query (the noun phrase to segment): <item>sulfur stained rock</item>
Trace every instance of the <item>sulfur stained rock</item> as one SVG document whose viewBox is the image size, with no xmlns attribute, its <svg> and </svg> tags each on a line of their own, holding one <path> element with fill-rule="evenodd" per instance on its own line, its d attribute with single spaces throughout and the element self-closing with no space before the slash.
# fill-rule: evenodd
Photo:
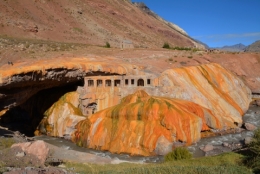
<svg viewBox="0 0 260 174">
<path fill-rule="evenodd" d="M 67 58 L 63 57 L 50 60 L 35 60 L 28 62 L 15 62 L 11 68 L 8 64 L 1 66 L 0 71 L 0 112 L 5 109 L 9 109 L 22 104 L 31 97 L 38 92 L 44 89 L 55 87 L 68 84 L 73 83 L 82 79 L 87 76 L 111 75 L 120 74 L 120 75 L 127 74 L 144 74 L 140 69 L 140 68 L 134 65 L 128 64 L 98 62 L 94 62 L 87 58 Z M 9 92 L 12 88 L 15 92 Z"/>
<path fill-rule="evenodd" d="M 78 93 L 74 92 L 70 92 L 61 97 L 58 101 L 51 106 L 44 114 L 44 118 L 41 122 L 38 127 L 38 130 L 34 133 L 37 134 L 46 134 L 51 136 L 55 136 L 62 137 L 65 135 L 69 135 L 73 132 L 75 131 L 75 125 L 80 121 L 85 119 L 85 117 L 83 117 L 81 112 L 78 108 L 79 103 L 78 102 Z"/>
<path fill-rule="evenodd" d="M 66 133 L 75 142 L 80 146 L 102 150 L 108 150 L 113 153 L 129 153 L 132 155 L 142 155 L 147 156 L 157 154 L 165 154 L 170 151 L 179 143 L 189 145 L 200 140 L 202 131 L 218 130 L 222 131 L 242 125 L 242 116 L 248 108 L 251 101 L 251 92 L 238 77 L 217 64 L 208 64 L 199 66 L 180 68 L 167 70 L 159 77 L 153 80 L 153 85 L 133 88 L 133 86 L 105 87 L 91 88 L 86 85 L 79 90 L 87 93 L 83 96 L 76 93 L 71 93 L 67 94 L 51 107 L 45 114 L 45 118 L 38 127 L 40 132 L 55 136 L 62 136 Z M 77 98 L 91 103 L 97 100 L 102 100 L 102 102 L 97 102 L 97 108 L 101 106 L 100 110 L 87 118 L 81 117 L 82 114 L 77 106 L 88 105 L 82 101 L 79 105 Z M 136 92 L 131 94 L 134 89 L 144 89 Z M 120 103 L 115 105 L 123 95 L 127 97 L 122 98 Z M 108 91 L 111 97 L 102 94 Z M 101 110 L 107 106 L 106 103 L 109 103 L 111 107 Z M 117 97 L 115 101 L 115 94 Z"/>
<path fill-rule="evenodd" d="M 242 124 L 242 115 L 247 111 L 252 98 L 251 92 L 249 88 L 236 76 L 218 64 L 214 63 L 195 66 L 180 68 L 170 69 L 163 72 L 161 76 L 157 79 L 155 81 L 162 86 L 161 92 L 168 92 L 160 95 L 191 101 L 211 110 L 216 117 L 219 122 L 219 126 L 223 129 L 227 129 L 232 127 L 236 127 Z"/>
<path fill-rule="evenodd" d="M 132 155 L 142 155 L 146 156 L 156 154 L 164 154 L 172 150 L 173 142 L 181 141 L 190 144 L 200 140 L 200 131 L 212 128 L 218 129 L 220 127 L 219 122 L 210 110 L 192 102 L 176 99 L 149 96 L 146 92 L 141 90 L 122 99 L 121 103 L 117 105 L 98 112 L 87 119 L 80 122 L 75 126 L 77 130 L 74 134 L 73 139 L 78 145 L 90 148 L 102 150 L 108 150 L 113 153 L 129 153 Z M 212 120 L 209 122 L 206 120 Z"/>
</svg>

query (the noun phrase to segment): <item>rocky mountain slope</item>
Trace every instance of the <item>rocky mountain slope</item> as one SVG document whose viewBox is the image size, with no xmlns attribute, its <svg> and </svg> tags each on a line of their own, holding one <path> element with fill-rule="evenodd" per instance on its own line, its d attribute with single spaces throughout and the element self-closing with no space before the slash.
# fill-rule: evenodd
<svg viewBox="0 0 260 174">
<path fill-rule="evenodd" d="M 143 47 L 162 47 L 163 43 L 167 42 L 174 46 L 203 48 L 205 47 L 188 36 L 183 29 L 173 24 L 166 22 L 158 16 L 147 13 L 129 1 L 123 0 L 80 0 L 73 1 L 43 0 L 26 0 L 20 1 L 6 0 L 0 2 L 0 31 L 1 35 L 6 35 L 10 37 L 14 37 L 36 39 L 40 39 L 52 41 L 82 43 L 93 45 L 105 45 L 106 41 L 110 43 L 112 47 L 122 47 L 122 45 L 136 48 Z"/>
<path fill-rule="evenodd" d="M 260 52 L 260 40 L 258 41 L 257 41 L 248 46 L 245 50 L 247 52 Z"/>
<path fill-rule="evenodd" d="M 239 44 L 232 45 L 230 46 L 216 47 L 216 49 L 228 51 L 233 52 L 240 52 L 245 50 L 246 48 L 247 47 L 243 44 L 239 43 Z"/>
</svg>

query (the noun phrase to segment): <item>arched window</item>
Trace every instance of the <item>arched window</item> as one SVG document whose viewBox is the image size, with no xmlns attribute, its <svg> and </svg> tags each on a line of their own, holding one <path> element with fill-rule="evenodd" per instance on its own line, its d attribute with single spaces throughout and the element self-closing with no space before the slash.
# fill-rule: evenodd
<svg viewBox="0 0 260 174">
<path fill-rule="evenodd" d="M 106 80 L 105 82 L 105 86 L 108 86 L 106 87 L 111 86 L 111 80 Z"/>
<path fill-rule="evenodd" d="M 88 85 L 89 87 L 93 87 L 94 85 L 94 81 L 92 80 L 88 80 Z"/>
<path fill-rule="evenodd" d="M 97 87 L 102 87 L 102 82 L 104 81 L 100 80 L 97 80 Z"/>
<path fill-rule="evenodd" d="M 144 86 L 144 80 L 143 79 L 139 79 L 137 82 L 137 86 Z"/>
<path fill-rule="evenodd" d="M 114 86 L 117 87 L 121 86 L 120 85 L 120 82 L 122 81 L 119 80 L 115 80 L 114 82 Z"/>
</svg>

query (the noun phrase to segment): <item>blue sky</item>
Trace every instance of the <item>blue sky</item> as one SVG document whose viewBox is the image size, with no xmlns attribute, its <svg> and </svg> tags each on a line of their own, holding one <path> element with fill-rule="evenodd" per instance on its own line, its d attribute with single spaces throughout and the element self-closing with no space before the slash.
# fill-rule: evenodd
<svg viewBox="0 0 260 174">
<path fill-rule="evenodd" d="M 260 0 L 166 0 L 162 1 L 156 0 L 132 0 L 132 2 L 143 2 L 154 12 L 166 20 L 176 24 L 186 31 L 190 36 L 203 42 L 212 47 L 220 47 L 226 45 L 232 45 L 240 43 L 248 45 L 259 39 L 260 41 Z"/>
</svg>

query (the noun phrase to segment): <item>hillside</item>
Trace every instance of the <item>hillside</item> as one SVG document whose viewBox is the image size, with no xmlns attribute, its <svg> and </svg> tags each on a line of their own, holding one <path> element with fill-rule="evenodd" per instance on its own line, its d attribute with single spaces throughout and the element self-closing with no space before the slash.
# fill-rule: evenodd
<svg viewBox="0 0 260 174">
<path fill-rule="evenodd" d="M 245 50 L 247 52 L 260 52 L 260 40 L 257 41 L 248 46 Z"/>
<path fill-rule="evenodd" d="M 70 1 L 66 0 L 62 1 L 54 0 L 25 0 L 21 1 L 15 0 L 0 1 L 0 33 L 5 36 L 32 39 L 37 39 L 61 42 L 78 43 L 101 46 L 108 42 L 114 47 L 124 47 L 147 48 L 155 48 L 162 47 L 163 43 L 167 42 L 173 46 L 190 47 L 196 47 L 203 48 L 205 47 L 188 36 L 184 30 L 177 26 L 167 22 L 152 13 L 147 13 L 131 2 L 124 0 L 82 0 Z"/>
<path fill-rule="evenodd" d="M 238 44 L 228 46 L 218 47 L 216 49 L 227 51 L 234 52 L 240 52 L 245 50 L 246 48 L 247 47 L 243 44 L 240 43 Z"/>
</svg>

